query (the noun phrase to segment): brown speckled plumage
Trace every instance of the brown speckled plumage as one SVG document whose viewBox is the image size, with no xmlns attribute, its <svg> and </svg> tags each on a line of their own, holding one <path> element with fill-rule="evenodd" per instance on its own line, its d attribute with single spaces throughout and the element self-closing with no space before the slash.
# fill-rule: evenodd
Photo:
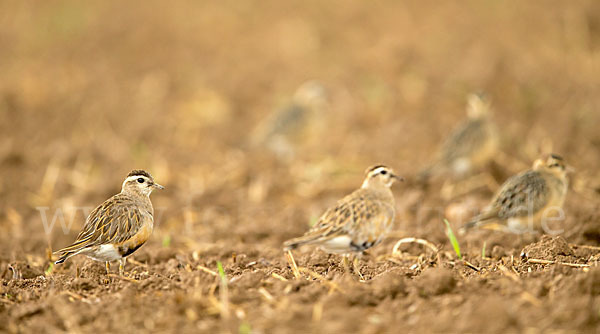
<svg viewBox="0 0 600 334">
<path fill-rule="evenodd" d="M 475 94 L 471 94 L 468 99 L 468 118 L 462 123 L 457 126 L 442 145 L 434 163 L 419 174 L 419 179 L 424 180 L 441 175 L 445 175 L 457 177 L 465 176 L 482 167 L 492 159 L 498 147 L 498 137 L 497 130 L 489 115 L 489 111 L 490 107 L 489 103 L 480 96 Z"/>
<path fill-rule="evenodd" d="M 551 207 L 562 208 L 568 186 L 568 181 L 566 175 L 566 170 L 563 160 L 560 156 L 553 154 L 545 160 L 539 159 L 535 162 L 532 169 L 523 172 L 508 179 L 501 187 L 492 200 L 489 206 L 479 215 L 462 228 L 466 229 L 491 223 L 514 224 L 511 228 L 525 227 L 530 223 L 534 224 L 534 228 L 539 229 L 542 215 L 546 209 Z"/>
<path fill-rule="evenodd" d="M 56 252 L 59 256 L 57 264 L 62 263 L 70 257 L 79 254 L 86 255 L 96 260 L 108 262 L 126 257 L 143 245 L 149 237 L 153 228 L 153 207 L 149 197 L 152 190 L 156 188 L 162 189 L 162 186 L 155 183 L 152 177 L 148 172 L 141 170 L 135 170 L 129 173 L 123 184 L 121 192 L 113 196 L 94 209 L 87 218 L 82 230 L 73 244 Z"/>
<path fill-rule="evenodd" d="M 382 165 L 378 165 L 367 170 L 367 175 L 362 187 L 342 199 L 333 207 L 327 210 L 313 227 L 303 236 L 289 240 L 284 243 L 284 249 L 289 250 L 307 244 L 317 245 L 327 252 L 334 253 L 359 253 L 381 242 L 393 225 L 395 210 L 394 198 L 390 188 L 396 177 L 392 170 Z"/>
</svg>

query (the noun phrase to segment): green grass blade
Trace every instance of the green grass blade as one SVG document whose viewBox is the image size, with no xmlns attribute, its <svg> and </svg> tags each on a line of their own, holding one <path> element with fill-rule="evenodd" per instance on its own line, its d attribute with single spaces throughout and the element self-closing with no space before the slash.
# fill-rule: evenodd
<svg viewBox="0 0 600 334">
<path fill-rule="evenodd" d="M 484 242 L 483 246 L 482 247 L 482 259 L 485 259 L 486 255 L 486 246 L 487 242 Z"/>
<path fill-rule="evenodd" d="M 453 247 L 455 252 L 460 260 L 462 257 L 459 244 L 457 239 L 453 232 L 447 219 L 444 219 L 447 229 L 446 233 Z"/>
<path fill-rule="evenodd" d="M 45 270 L 45 274 L 47 275 L 52 273 L 54 266 L 54 262 L 50 262 L 49 265 L 49 267 Z"/>
<path fill-rule="evenodd" d="M 165 235 L 162 241 L 162 246 L 166 248 L 166 247 L 170 247 L 171 243 L 171 237 L 170 235 L 166 235 L 166 237 Z"/>
<path fill-rule="evenodd" d="M 248 334 L 252 333 L 251 327 L 249 323 L 245 322 L 242 322 L 239 327 L 239 331 L 238 329 L 239 334 Z"/>
<path fill-rule="evenodd" d="M 219 261 L 217 261 L 217 266 L 219 275 L 223 284 L 226 285 L 227 283 L 227 278 L 224 272 L 224 270 L 221 262 Z"/>
</svg>

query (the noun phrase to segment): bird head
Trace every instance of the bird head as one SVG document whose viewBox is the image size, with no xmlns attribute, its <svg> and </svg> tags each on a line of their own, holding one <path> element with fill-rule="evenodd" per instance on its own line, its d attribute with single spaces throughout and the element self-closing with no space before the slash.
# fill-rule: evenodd
<svg viewBox="0 0 600 334">
<path fill-rule="evenodd" d="M 533 166 L 533 170 L 544 170 L 562 179 L 566 178 L 566 173 L 573 171 L 571 167 L 567 165 L 562 157 L 556 154 L 550 154 L 544 159 L 538 159 L 534 162 Z"/>
<path fill-rule="evenodd" d="M 392 169 L 384 165 L 376 165 L 365 170 L 366 176 L 362 186 L 364 188 L 378 186 L 391 187 L 393 183 L 397 180 L 401 181 L 405 180 L 401 177 L 398 177 Z"/>
<path fill-rule="evenodd" d="M 327 105 L 329 100 L 327 91 L 323 85 L 319 81 L 315 80 L 309 80 L 298 87 L 293 97 L 293 101 L 297 104 L 305 107 L 314 108 L 321 108 Z"/>
<path fill-rule="evenodd" d="M 149 196 L 154 189 L 165 189 L 161 184 L 155 183 L 153 177 L 147 172 L 143 170 L 132 170 L 127 176 L 122 186 L 122 192 L 134 194 L 139 194 Z"/>
<path fill-rule="evenodd" d="M 474 93 L 467 96 L 467 116 L 471 119 L 479 119 L 484 117 L 488 115 L 491 108 L 491 104 L 487 98 L 482 94 L 478 94 Z"/>
</svg>

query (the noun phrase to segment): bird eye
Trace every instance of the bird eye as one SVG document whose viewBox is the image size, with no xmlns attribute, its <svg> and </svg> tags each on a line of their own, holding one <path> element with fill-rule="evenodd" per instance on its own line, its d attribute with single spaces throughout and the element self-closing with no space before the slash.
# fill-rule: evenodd
<svg viewBox="0 0 600 334">
<path fill-rule="evenodd" d="M 384 170 L 380 172 L 381 175 L 385 175 L 388 173 L 386 172 L 388 171 Z"/>
<path fill-rule="evenodd" d="M 142 178 L 138 178 L 137 181 L 139 183 L 144 183 L 144 179 Z"/>
</svg>

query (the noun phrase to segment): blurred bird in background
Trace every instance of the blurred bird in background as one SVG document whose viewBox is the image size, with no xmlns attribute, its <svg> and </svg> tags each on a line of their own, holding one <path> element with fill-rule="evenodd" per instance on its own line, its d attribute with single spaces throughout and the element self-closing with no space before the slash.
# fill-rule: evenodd
<svg viewBox="0 0 600 334">
<path fill-rule="evenodd" d="M 443 175 L 455 178 L 462 178 L 470 174 L 484 166 L 493 158 L 498 146 L 498 135 L 497 130 L 490 117 L 490 103 L 482 95 L 474 94 L 468 95 L 467 116 L 467 120 L 457 126 L 440 148 L 435 162 L 420 173 L 420 178 L 425 180 Z"/>
<path fill-rule="evenodd" d="M 328 98 L 326 89 L 319 81 L 311 80 L 304 83 L 298 87 L 291 100 L 285 107 L 277 110 L 262 121 L 252 133 L 251 143 L 255 147 L 264 148 L 272 152 L 280 161 L 289 162 L 294 157 L 297 145 L 307 138 L 311 132 L 317 131 L 323 127 L 324 123 L 323 113 L 326 112 L 326 108 L 328 103 Z"/>
<path fill-rule="evenodd" d="M 501 187 L 492 200 L 489 206 L 481 213 L 460 229 L 463 232 L 474 227 L 495 224 L 499 224 L 504 229 L 514 233 L 536 230 L 543 230 L 547 232 L 549 227 L 545 225 L 544 218 L 549 218 L 551 213 L 561 210 L 565 199 L 568 187 L 567 173 L 571 170 L 566 165 L 562 157 L 551 153 L 546 159 L 537 159 L 534 163 L 532 168 L 508 179 Z"/>
<path fill-rule="evenodd" d="M 482 94 L 470 94 L 467 99 L 467 119 L 456 127 L 439 149 L 436 159 L 431 165 L 420 172 L 417 178 L 424 183 L 442 177 L 454 180 L 465 180 L 487 165 L 498 154 L 499 138 L 497 129 L 491 118 L 491 104 Z M 472 180 L 467 188 L 472 189 L 477 187 L 481 184 L 480 180 Z M 456 192 L 451 190 L 443 191 L 444 197 L 451 197 Z M 491 182 L 498 186 L 489 176 L 482 181 L 487 185 Z"/>
</svg>

